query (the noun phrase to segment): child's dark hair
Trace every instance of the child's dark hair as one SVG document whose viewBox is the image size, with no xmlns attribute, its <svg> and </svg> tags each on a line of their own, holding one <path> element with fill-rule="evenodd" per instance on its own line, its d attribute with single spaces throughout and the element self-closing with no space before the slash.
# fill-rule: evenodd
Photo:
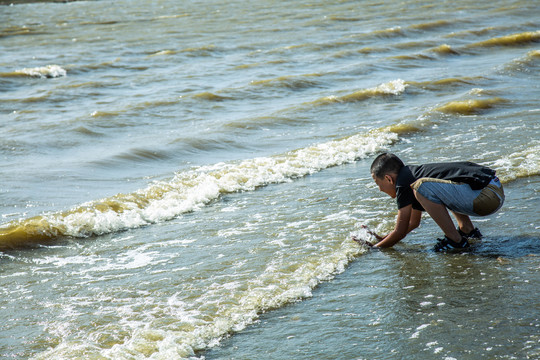
<svg viewBox="0 0 540 360">
<path fill-rule="evenodd" d="M 382 178 L 389 173 L 398 174 L 404 165 L 401 159 L 395 155 L 391 153 L 383 153 L 376 157 L 371 166 L 371 173 L 378 178 Z"/>
</svg>

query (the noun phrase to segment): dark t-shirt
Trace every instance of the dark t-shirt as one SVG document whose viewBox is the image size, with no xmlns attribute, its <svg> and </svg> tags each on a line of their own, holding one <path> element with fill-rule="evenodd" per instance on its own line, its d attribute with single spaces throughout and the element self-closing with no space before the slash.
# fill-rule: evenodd
<svg viewBox="0 0 540 360">
<path fill-rule="evenodd" d="M 396 183 L 396 198 L 398 209 L 412 204 L 413 209 L 425 211 L 415 197 L 410 185 L 417 180 L 421 178 L 433 178 L 465 183 L 470 185 L 473 190 L 478 190 L 483 188 L 488 185 L 495 175 L 495 171 L 487 167 L 470 162 L 454 162 L 450 163 L 435 163 L 420 165 L 406 165 L 399 172 Z"/>
</svg>

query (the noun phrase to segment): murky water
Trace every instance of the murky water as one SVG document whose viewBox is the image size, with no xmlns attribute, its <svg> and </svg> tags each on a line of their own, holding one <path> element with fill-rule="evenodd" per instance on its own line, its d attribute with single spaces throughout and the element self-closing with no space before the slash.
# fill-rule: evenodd
<svg viewBox="0 0 540 360">
<path fill-rule="evenodd" d="M 532 1 L 455 2 L 450 3 L 345 1 L 335 2 L 192 2 L 135 0 L 108 2 L 35 3 L 0 6 L 0 153 L 2 160 L 0 251 L 0 355 L 7 358 L 66 359 L 283 358 L 532 359 L 540 357 L 539 273 L 540 239 L 540 75 L 540 5 Z M 393 250 L 369 253 L 350 240 L 351 233 L 367 237 L 359 225 L 366 224 L 382 232 L 391 230 L 396 213 L 394 201 L 378 191 L 368 171 L 373 156 L 388 149 L 410 163 L 469 160 L 494 167 L 504 184 L 507 200 L 499 214 L 475 221 L 486 237 L 463 255 L 441 255 L 429 251 L 441 232 L 429 217 Z"/>
</svg>

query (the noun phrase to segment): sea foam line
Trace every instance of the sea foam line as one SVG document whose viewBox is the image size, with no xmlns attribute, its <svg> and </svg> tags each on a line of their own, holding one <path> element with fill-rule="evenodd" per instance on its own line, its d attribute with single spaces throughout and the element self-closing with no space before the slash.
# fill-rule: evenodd
<svg viewBox="0 0 540 360">
<path fill-rule="evenodd" d="M 194 304 L 190 304 L 179 292 L 168 298 L 166 302 L 152 299 L 133 299 L 133 304 L 126 304 L 120 310 L 131 314 L 132 306 L 136 306 L 142 302 L 157 315 L 151 313 L 145 314 L 143 322 L 136 316 L 128 322 L 120 322 L 120 326 L 129 334 L 126 338 L 110 347 L 104 347 L 100 344 L 96 343 L 94 339 L 109 332 L 118 333 L 118 324 L 106 326 L 77 335 L 77 339 L 66 337 L 58 345 L 36 355 L 32 359 L 37 360 L 54 358 L 59 360 L 83 357 L 88 358 L 113 359 L 191 359 L 198 358 L 196 352 L 217 345 L 223 337 L 232 332 L 238 332 L 254 322 L 262 312 L 281 307 L 289 302 L 313 296 L 312 291 L 320 282 L 329 280 L 343 271 L 351 260 L 366 251 L 348 241 L 343 241 L 326 250 L 303 259 L 302 264 L 292 269 L 287 261 L 270 262 L 264 271 L 257 276 L 246 278 L 244 287 L 236 281 L 207 289 Z M 163 327 L 163 311 L 174 320 L 174 325 Z M 199 307 L 201 303 L 212 306 L 211 314 Z"/>
<path fill-rule="evenodd" d="M 250 191 L 267 184 L 287 182 L 331 167 L 349 163 L 368 156 L 387 147 L 399 139 L 398 135 L 402 130 L 399 125 L 395 125 L 327 142 L 269 157 L 259 157 L 238 162 L 220 163 L 209 166 L 203 166 L 179 173 L 170 181 L 152 183 L 148 187 L 129 194 L 119 194 L 112 197 L 86 203 L 64 212 L 49 214 L 7 223 L 0 228 L 0 249 L 17 247 L 30 243 L 38 243 L 61 236 L 84 237 L 109 233 L 143 226 L 172 219 L 185 213 L 197 210 L 224 194 L 242 191 Z"/>
</svg>

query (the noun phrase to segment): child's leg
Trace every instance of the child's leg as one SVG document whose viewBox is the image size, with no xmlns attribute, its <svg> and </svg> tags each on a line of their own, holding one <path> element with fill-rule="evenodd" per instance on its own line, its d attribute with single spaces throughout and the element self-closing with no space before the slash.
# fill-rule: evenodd
<svg viewBox="0 0 540 360">
<path fill-rule="evenodd" d="M 429 200 L 421 194 L 414 189 L 414 194 L 416 198 L 441 229 L 448 238 L 457 243 L 459 243 L 462 241 L 462 237 L 458 232 L 449 214 L 447 209 L 444 205 L 433 202 Z"/>
<path fill-rule="evenodd" d="M 452 211 L 452 212 L 458 223 L 459 229 L 466 234 L 467 234 L 474 230 L 475 228 L 471 221 L 469 216 Z"/>
</svg>

